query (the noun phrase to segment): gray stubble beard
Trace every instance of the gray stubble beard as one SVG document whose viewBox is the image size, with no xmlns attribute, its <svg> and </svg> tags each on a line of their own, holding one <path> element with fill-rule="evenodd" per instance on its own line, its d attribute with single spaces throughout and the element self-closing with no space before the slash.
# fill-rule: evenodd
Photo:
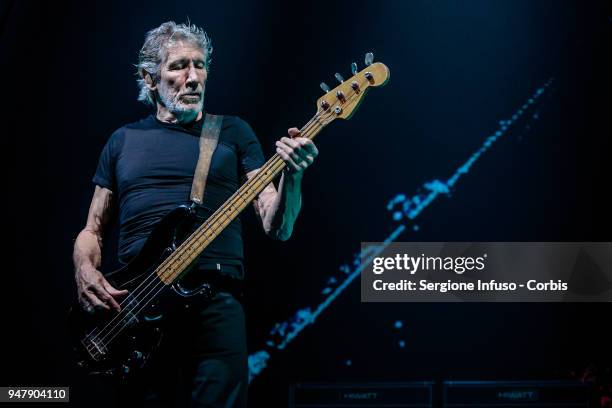
<svg viewBox="0 0 612 408">
<path fill-rule="evenodd" d="M 164 95 L 162 95 L 158 90 L 157 95 L 159 97 L 160 103 L 164 106 L 173 114 L 174 114 L 179 122 L 189 122 L 196 118 L 199 112 L 203 111 L 204 101 L 204 92 L 202 92 L 200 100 L 199 105 L 196 109 L 186 108 L 180 103 L 179 98 L 177 98 L 170 100 Z"/>
</svg>

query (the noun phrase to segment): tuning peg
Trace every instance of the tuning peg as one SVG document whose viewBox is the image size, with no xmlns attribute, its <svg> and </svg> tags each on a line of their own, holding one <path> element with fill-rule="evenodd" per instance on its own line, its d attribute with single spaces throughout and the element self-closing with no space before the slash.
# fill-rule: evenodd
<svg viewBox="0 0 612 408">
<path fill-rule="evenodd" d="M 335 73 L 335 77 L 340 83 L 344 82 L 344 79 L 339 73 Z"/>
<path fill-rule="evenodd" d="M 324 82 L 321 82 L 320 85 L 321 89 L 326 93 L 330 91 L 330 87 Z"/>
<path fill-rule="evenodd" d="M 368 66 L 372 64 L 373 62 L 373 57 L 374 59 L 373 53 L 369 52 L 365 54 L 365 65 Z"/>
<path fill-rule="evenodd" d="M 357 74 L 358 70 L 357 64 L 354 61 L 351 65 L 351 71 L 353 75 Z"/>
</svg>

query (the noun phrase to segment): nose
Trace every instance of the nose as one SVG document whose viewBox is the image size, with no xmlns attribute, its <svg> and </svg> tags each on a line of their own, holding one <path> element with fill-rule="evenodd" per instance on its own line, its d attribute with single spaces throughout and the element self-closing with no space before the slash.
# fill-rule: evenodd
<svg viewBox="0 0 612 408">
<path fill-rule="evenodd" d="M 196 70 L 194 65 L 190 64 L 188 75 L 186 82 L 186 87 L 187 87 L 193 90 L 197 90 L 199 82 L 198 83 L 198 78 Z"/>
</svg>

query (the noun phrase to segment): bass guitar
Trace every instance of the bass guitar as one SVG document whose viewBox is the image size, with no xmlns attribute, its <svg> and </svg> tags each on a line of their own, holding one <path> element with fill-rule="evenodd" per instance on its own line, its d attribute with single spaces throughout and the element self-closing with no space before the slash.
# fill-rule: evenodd
<svg viewBox="0 0 612 408">
<path fill-rule="evenodd" d="M 128 294 L 120 304 L 120 312 L 88 314 L 75 304 L 69 315 L 69 327 L 77 357 L 77 365 L 88 373 L 111 375 L 123 378 L 130 376 L 144 366 L 158 347 L 163 335 L 164 302 L 160 301 L 165 293 L 180 292 L 180 282 L 203 251 L 231 221 L 235 219 L 282 170 L 286 166 L 279 155 L 275 154 L 260 169 L 257 174 L 246 182 L 202 224 L 191 235 L 183 234 L 186 225 L 194 225 L 195 219 L 194 208 L 181 206 L 167 214 L 153 230 L 138 255 L 124 267 L 108 275 L 108 280 L 114 287 L 128 290 Z M 389 69 L 381 62 L 373 63 L 373 55 L 369 52 L 366 56 L 366 68 L 359 72 L 355 63 L 351 66 L 353 75 L 346 81 L 337 73 L 336 77 L 341 83 L 333 89 L 321 84 L 326 94 L 317 100 L 317 113 L 300 129 L 300 136 L 312 139 L 326 126 L 335 120 L 350 118 L 370 88 L 384 85 L 389 79 Z"/>
</svg>

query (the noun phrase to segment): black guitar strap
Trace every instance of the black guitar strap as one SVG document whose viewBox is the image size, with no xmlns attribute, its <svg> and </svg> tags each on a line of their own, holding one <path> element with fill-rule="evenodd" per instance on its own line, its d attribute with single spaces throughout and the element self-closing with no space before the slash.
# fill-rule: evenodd
<svg viewBox="0 0 612 408">
<path fill-rule="evenodd" d="M 221 128 L 223 117 L 222 115 L 214 115 L 206 113 L 199 141 L 199 156 L 194 175 L 190 197 L 191 201 L 197 204 L 202 204 L 206 182 L 208 175 L 211 161 L 213 153 L 217 145 Z"/>
</svg>

